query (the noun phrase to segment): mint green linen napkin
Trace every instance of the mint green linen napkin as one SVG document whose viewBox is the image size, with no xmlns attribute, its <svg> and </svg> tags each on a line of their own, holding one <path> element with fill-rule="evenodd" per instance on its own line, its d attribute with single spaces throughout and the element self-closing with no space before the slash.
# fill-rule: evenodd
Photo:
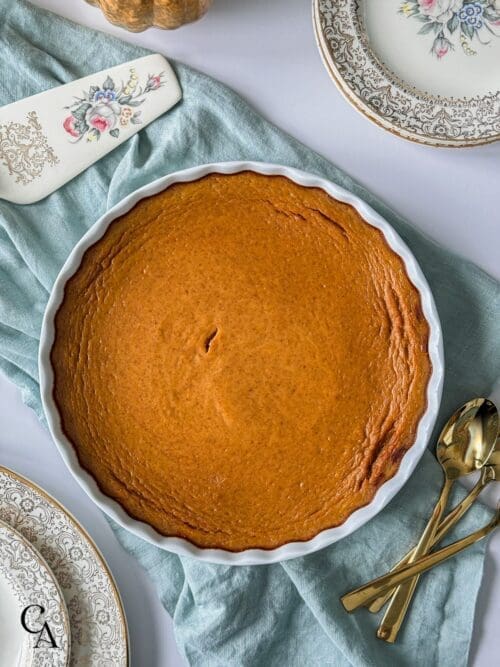
<svg viewBox="0 0 500 667">
<path fill-rule="evenodd" d="M 166 173 L 206 162 L 245 159 L 269 161 L 293 166 L 324 176 L 361 196 L 394 226 L 414 252 L 434 292 L 443 327 L 447 361 L 445 389 L 438 427 L 454 407 L 473 395 L 487 394 L 500 375 L 500 286 L 474 266 L 448 253 L 420 234 L 340 170 L 261 118 L 239 97 L 219 83 L 182 65 L 175 65 L 185 96 L 179 105 L 46 200 L 23 208 L 0 200 L 0 369 L 21 387 L 24 399 L 43 420 L 37 378 L 37 352 L 43 311 L 54 279 L 74 244 L 104 211 L 135 189 Z M 193 666 L 287 666 L 320 665 L 459 667 L 467 662 L 476 598 L 481 579 L 485 546 L 484 542 L 424 577 L 398 644 L 390 647 L 374 638 L 377 618 L 364 611 L 348 616 L 340 606 L 339 595 L 387 569 L 415 541 L 436 498 L 442 477 L 439 467 L 429 451 L 407 485 L 380 515 L 348 538 L 316 554 L 281 564 L 240 568 L 209 565 L 161 551 L 112 524 L 124 547 L 140 561 L 155 583 L 162 602 L 172 616 L 179 649 Z M 0 0 L 0 69 L 0 104 L 6 103 L 142 55 L 147 52 L 35 8 L 24 1 Z M 461 523 L 460 533 L 468 532 L 487 521 L 488 511 L 477 505 Z"/>
</svg>

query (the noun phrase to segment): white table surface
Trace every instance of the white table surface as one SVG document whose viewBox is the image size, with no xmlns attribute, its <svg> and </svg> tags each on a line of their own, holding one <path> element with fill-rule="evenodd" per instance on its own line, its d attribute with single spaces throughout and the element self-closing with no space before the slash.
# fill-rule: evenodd
<svg viewBox="0 0 500 667">
<path fill-rule="evenodd" d="M 429 148 L 406 142 L 376 127 L 351 108 L 339 94 L 324 70 L 314 41 L 309 0 L 217 0 L 204 20 L 174 32 L 151 30 L 136 35 L 107 24 L 99 11 L 80 0 L 33 0 L 37 4 L 76 21 L 171 56 L 216 77 L 238 91 L 266 117 L 336 163 L 424 231 L 500 279 L 499 250 L 500 246 L 499 179 L 500 143 L 467 150 Z M 176 650 L 171 623 L 156 597 L 153 589 L 136 563 L 121 549 L 101 514 L 69 475 L 51 440 L 32 412 L 23 405 L 18 390 L 0 375 L 0 462 L 32 478 L 52 493 L 78 517 L 100 546 L 117 580 L 125 605 L 130 629 L 134 667 L 178 667 L 184 664 Z M 477 608 L 470 664 L 476 667 L 498 666 L 498 621 L 500 617 L 500 534 L 496 534 L 489 543 L 484 578 Z"/>
</svg>

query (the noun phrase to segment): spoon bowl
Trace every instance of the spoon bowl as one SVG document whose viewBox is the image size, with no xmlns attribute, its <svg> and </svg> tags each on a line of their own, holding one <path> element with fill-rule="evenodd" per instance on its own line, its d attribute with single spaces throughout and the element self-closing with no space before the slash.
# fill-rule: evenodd
<svg viewBox="0 0 500 667">
<path fill-rule="evenodd" d="M 497 439 L 499 426 L 499 418 L 497 408 L 490 400 L 483 398 L 476 398 L 466 403 L 452 415 L 444 427 L 439 437 L 436 451 L 438 459 L 444 469 L 446 477 L 450 480 L 454 480 L 461 476 L 469 474 L 483 467 L 491 455 Z"/>
</svg>

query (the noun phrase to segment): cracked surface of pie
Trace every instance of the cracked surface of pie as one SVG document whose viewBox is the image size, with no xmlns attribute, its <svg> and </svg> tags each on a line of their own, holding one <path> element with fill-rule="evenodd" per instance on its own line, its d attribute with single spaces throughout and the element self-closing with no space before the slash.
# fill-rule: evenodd
<svg viewBox="0 0 500 667">
<path fill-rule="evenodd" d="M 192 183 L 178 184 L 137 204 L 131 211 L 112 223 L 100 241 L 86 251 L 79 269 L 66 285 L 65 296 L 56 316 L 56 335 L 51 357 L 55 378 L 55 396 L 65 433 L 74 446 L 81 464 L 95 479 L 103 492 L 117 501 L 131 516 L 148 523 L 162 534 L 181 536 L 200 546 L 239 550 L 253 547 L 272 548 L 290 541 L 309 539 L 322 530 L 343 523 L 353 511 L 370 502 L 379 487 L 396 472 L 404 452 L 413 444 L 418 423 L 426 407 L 426 388 L 432 370 L 427 350 L 429 329 L 421 310 L 420 295 L 408 278 L 403 262 L 388 246 L 381 232 L 365 222 L 352 207 L 334 200 L 321 189 L 301 187 L 287 179 L 245 172 L 235 175 L 210 175 Z"/>
</svg>

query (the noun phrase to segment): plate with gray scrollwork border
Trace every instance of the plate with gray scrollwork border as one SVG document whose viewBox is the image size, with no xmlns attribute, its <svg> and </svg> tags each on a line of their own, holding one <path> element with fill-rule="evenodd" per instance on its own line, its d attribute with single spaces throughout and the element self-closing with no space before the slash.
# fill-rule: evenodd
<svg viewBox="0 0 500 667">
<path fill-rule="evenodd" d="M 500 0 L 313 0 L 314 25 L 318 44 L 325 66 L 341 92 L 356 109 L 380 126 L 406 139 L 433 146 L 463 147 L 489 143 L 500 139 Z"/>
<path fill-rule="evenodd" d="M 68 613 L 61 590 L 54 575 L 44 559 L 26 538 L 8 524 L 0 521 L 0 664 L 22 667 L 68 667 L 70 654 L 70 629 Z"/>
<path fill-rule="evenodd" d="M 0 520 L 13 528 L 36 548 L 50 568 L 57 580 L 68 611 L 71 640 L 70 667 L 129 667 L 128 631 L 122 602 L 114 580 L 98 548 L 73 516 L 53 498 L 31 481 L 0 465 Z M 59 667 L 59 663 L 47 662 L 42 667 Z M 0 665 L 9 664 L 2 661 L 2 653 L 0 644 Z M 0 642 L 3 635 L 0 624 Z M 0 553 L 0 576 L 2 558 Z"/>
</svg>

